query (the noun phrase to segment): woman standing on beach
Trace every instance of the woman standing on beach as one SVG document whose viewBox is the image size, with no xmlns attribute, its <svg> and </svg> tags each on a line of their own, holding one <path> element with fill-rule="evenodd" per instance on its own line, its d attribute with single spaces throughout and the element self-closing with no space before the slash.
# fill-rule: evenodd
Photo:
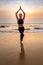
<svg viewBox="0 0 43 65">
<path fill-rule="evenodd" d="M 20 43 L 22 43 L 24 35 L 24 25 L 23 27 L 25 17 L 25 13 L 22 9 L 20 5 L 20 9 L 16 12 L 16 16 L 18 24 L 18 29 L 20 33 Z M 22 13 L 19 13 L 19 16 L 17 15 L 20 10 L 23 12 L 23 16 Z"/>
</svg>

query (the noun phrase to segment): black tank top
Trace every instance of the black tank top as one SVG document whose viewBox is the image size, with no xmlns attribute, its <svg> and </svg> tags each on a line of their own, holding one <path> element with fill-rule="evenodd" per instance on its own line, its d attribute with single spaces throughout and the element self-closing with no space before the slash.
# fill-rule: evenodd
<svg viewBox="0 0 43 65">
<path fill-rule="evenodd" d="M 23 19 L 19 19 L 18 22 L 18 24 L 23 24 L 24 23 Z"/>
</svg>

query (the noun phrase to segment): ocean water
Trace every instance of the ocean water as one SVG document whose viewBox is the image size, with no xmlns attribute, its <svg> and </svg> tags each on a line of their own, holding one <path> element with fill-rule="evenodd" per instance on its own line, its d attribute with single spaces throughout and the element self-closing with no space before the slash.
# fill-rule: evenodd
<svg viewBox="0 0 43 65">
<path fill-rule="evenodd" d="M 16 23 L 0 23 L 0 33 L 14 33 L 12 32 L 16 33 L 20 32 L 18 30 L 18 24 Z M 43 32 L 43 24 L 41 22 L 40 24 L 38 23 L 34 24 L 36 23 L 24 23 L 24 25 L 25 31 L 23 32 Z"/>
</svg>

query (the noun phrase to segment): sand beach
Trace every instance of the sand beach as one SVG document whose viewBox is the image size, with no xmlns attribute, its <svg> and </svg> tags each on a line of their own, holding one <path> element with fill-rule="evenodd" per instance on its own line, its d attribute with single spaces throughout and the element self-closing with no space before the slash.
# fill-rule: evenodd
<svg viewBox="0 0 43 65">
<path fill-rule="evenodd" d="M 20 39 L 19 35 L 21 34 L 17 33 L 0 33 L 0 65 L 43 65 L 43 32 L 34 32 L 36 33 L 32 32 L 34 33 L 24 33 L 25 35 L 23 40 L 23 44 L 20 44 L 20 40 L 18 39 Z"/>
</svg>

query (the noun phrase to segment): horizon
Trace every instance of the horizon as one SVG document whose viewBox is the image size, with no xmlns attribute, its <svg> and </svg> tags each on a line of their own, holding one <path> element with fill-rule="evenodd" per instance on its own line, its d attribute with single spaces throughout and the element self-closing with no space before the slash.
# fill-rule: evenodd
<svg viewBox="0 0 43 65">
<path fill-rule="evenodd" d="M 22 9 L 25 11 L 26 15 L 26 22 L 28 19 L 28 21 L 34 19 L 34 20 L 38 19 L 37 22 L 39 19 L 39 24 L 40 22 L 43 23 L 43 0 L 0 0 L 0 23 L 4 23 L 4 22 L 8 21 L 9 23 L 12 23 L 13 20 L 16 21 L 15 13 L 19 8 L 21 4 Z M 29 22 L 27 22 L 27 23 L 28 23 Z M 35 21 L 35 23 L 36 23 L 36 22 Z M 10 22 L 9 21 L 10 20 Z"/>
</svg>

